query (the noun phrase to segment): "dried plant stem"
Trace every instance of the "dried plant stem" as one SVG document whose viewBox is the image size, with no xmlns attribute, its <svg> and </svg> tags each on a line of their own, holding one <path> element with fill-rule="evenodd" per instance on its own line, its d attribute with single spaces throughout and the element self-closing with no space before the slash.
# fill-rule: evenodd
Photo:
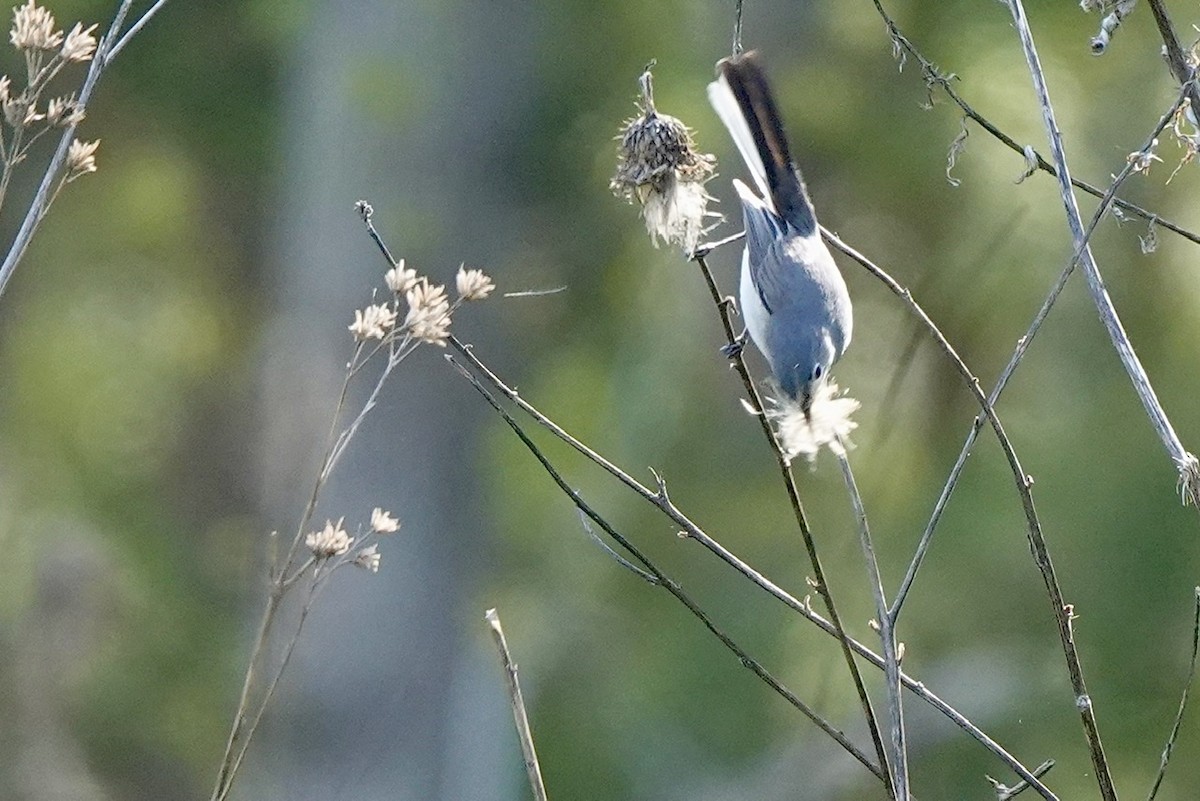
<svg viewBox="0 0 1200 801">
<path fill-rule="evenodd" d="M 984 423 L 983 417 L 977 416 L 973 422 L 955 463 L 944 485 L 893 603 L 893 614 L 898 615 L 927 552 L 934 533 L 950 497 L 957 485 L 970 454 Z M 1061 293 L 1079 261 L 1081 247 L 1076 247 L 1071 259 L 1060 273 L 1026 332 L 1018 341 L 1013 353 L 988 397 L 988 404 L 994 407 Z M 1113 180 L 1094 213 L 1084 236 L 1083 245 L 1089 242 L 1100 222 L 1111 207 L 1117 190 L 1135 172 L 1135 162 L 1128 158 L 1125 165 Z M 1157 125 L 1145 139 L 1142 150 L 1150 148 L 1155 139 L 1170 123 L 1179 108 L 1187 99 L 1182 92 L 1175 102 L 1160 119 Z"/>
<path fill-rule="evenodd" d="M 1187 492 L 1196 500 L 1196 458 L 1184 450 L 1155 396 L 1148 379 L 1125 333 L 1101 279 L 1090 248 L 1084 240 L 1084 228 L 1072 188 L 1064 149 L 1038 55 L 1021 0 L 1007 0 L 1030 73 L 1050 143 L 1051 152 L 1057 169 L 1061 195 L 1069 225 L 1094 302 L 1151 420 L 1174 459 Z M 1071 609 L 1063 600 L 1043 543 L 1035 543 L 1035 559 L 1043 571 L 1065 648 L 1069 672 L 1101 795 L 1107 801 L 1115 801 L 1117 795 L 1103 748 L 1091 699 L 1087 692 L 1078 655 L 1073 644 Z"/>
<path fill-rule="evenodd" d="M 1058 169 L 1034 149 L 1020 144 L 968 104 L 954 88 L 951 82 L 956 76 L 942 74 L 934 64 L 925 57 L 900 30 L 895 22 L 886 11 L 879 0 L 871 0 L 884 21 L 897 53 L 909 55 L 920 64 L 924 80 L 931 91 L 934 86 L 939 87 L 962 112 L 992 136 L 1023 157 L 1032 156 L 1038 169 L 1058 178 Z M 1174 233 L 1200 245 L 1200 234 L 1187 229 L 1150 211 L 1118 197 L 1113 199 L 1113 206 Z M 1070 184 L 1098 198 L 1103 197 L 1104 191 L 1092 184 L 1070 177 Z"/>
<path fill-rule="evenodd" d="M 732 54 L 735 58 L 743 52 L 742 32 L 743 14 L 743 0 L 735 0 L 735 18 L 732 48 Z"/>
<path fill-rule="evenodd" d="M 212 801 L 222 801 L 227 797 L 260 722 L 296 647 L 317 592 L 323 584 L 324 578 L 343 562 L 324 567 L 312 557 L 299 565 L 295 563 L 311 524 L 321 493 L 362 422 L 374 407 L 385 382 L 394 370 L 418 346 L 407 333 L 402 339 L 389 341 L 387 362 L 354 419 L 339 432 L 336 427 L 346 408 L 350 382 L 380 348 L 367 349 L 363 343 L 357 343 L 347 368 L 333 413 L 322 462 L 286 553 L 271 567 L 270 584 L 262 618 L 252 649 L 248 668 L 212 796 Z M 273 625 L 285 595 L 297 581 L 308 574 L 311 578 L 307 598 L 299 613 L 299 618 L 288 638 L 276 668 L 258 700 L 252 703 L 253 690 L 261 662 L 265 657 Z"/>
<path fill-rule="evenodd" d="M 1087 693 L 1072 627 L 1071 607 L 1065 603 L 1032 495 L 1033 478 L 1026 474 L 996 413 L 981 389 L 978 381 L 942 333 L 908 291 L 899 285 L 891 276 L 826 229 L 822 228 L 824 238 L 834 247 L 852 258 L 874 275 L 902 300 L 932 334 L 940 347 L 956 366 L 993 429 L 1008 462 L 1028 525 L 1027 534 L 1035 563 L 1043 579 L 1051 604 L 1077 703 L 1084 721 L 1090 748 L 1099 740 L 1090 699 Z M 899 610 L 892 609 L 893 616 Z"/>
<path fill-rule="evenodd" d="M 855 516 L 872 596 L 875 604 L 883 655 L 886 693 L 888 704 L 891 781 L 894 798 L 906 800 L 910 799 L 905 727 L 904 723 L 898 652 L 893 616 L 889 612 L 878 561 L 874 549 L 864 504 L 844 448 L 835 454 L 839 462 Z"/>
<path fill-rule="evenodd" d="M 419 344 L 407 332 L 400 338 L 390 337 L 370 348 L 363 342 L 357 342 L 349 360 L 335 404 L 320 466 L 286 552 L 270 568 L 270 584 L 261 622 L 252 647 L 250 660 L 212 795 L 212 801 L 223 801 L 227 798 L 263 716 L 291 659 L 317 594 L 327 576 L 346 562 L 342 560 L 327 564 L 311 556 L 300 564 L 296 564 L 323 490 L 364 419 L 374 408 L 385 383 L 395 369 Z M 300 579 L 307 576 L 310 580 L 307 596 L 272 674 L 256 701 L 254 689 L 258 681 L 262 663 L 266 657 L 273 627 L 285 595 Z M 386 347 L 388 359 L 354 418 L 339 432 L 338 425 L 347 407 L 350 383 L 370 360 Z"/>
<path fill-rule="evenodd" d="M 222 762 L 219 779 L 212 796 L 212 801 L 223 801 L 227 799 L 263 717 L 294 652 L 318 591 L 323 583 L 320 576 L 314 572 L 311 578 L 308 595 L 292 633 L 262 695 L 254 705 L 254 713 L 249 718 L 249 726 L 245 725 L 250 707 L 240 705 L 235 721 L 236 738 L 231 731 L 230 745 Z M 269 617 L 273 618 L 278 611 L 285 587 L 276 585 L 272 590 L 264 621 Z M 266 650 L 267 638 L 256 644 L 255 655 Z M 269 621 L 262 631 L 269 634 Z M 244 701 L 249 699 L 243 695 Z"/>
<path fill-rule="evenodd" d="M 255 681 L 260 661 L 264 655 L 269 636 L 282 595 L 272 587 L 265 605 L 245 676 L 233 722 L 227 739 L 224 753 L 220 765 L 216 784 L 211 797 L 213 801 L 217 801 L 225 795 L 233 780 L 234 749 L 242 735 L 249 707 L 250 697 Z"/>
<path fill-rule="evenodd" d="M 998 801 L 1010 801 L 1029 787 L 1028 781 L 1022 780 L 1010 787 L 1003 784 L 991 777 L 992 776 L 984 776 L 992 785 Z M 1055 766 L 1054 760 L 1047 760 L 1032 771 L 1036 776 L 1041 777 Z"/>
<path fill-rule="evenodd" d="M 1171 21 L 1163 0 L 1147 0 L 1164 44 L 1166 58 L 1172 74 L 1186 92 L 1196 119 L 1200 121 L 1200 88 L 1197 84 L 1195 70 L 1190 66 Z"/>
<path fill-rule="evenodd" d="M 852 652 L 819 556 L 789 461 L 765 414 L 761 397 L 745 363 L 743 355 L 738 347 L 732 359 L 756 416 L 773 453 L 791 505 L 813 572 L 815 586 L 836 629 L 846 663 L 860 703 L 880 764 L 887 766 L 888 759 L 873 707 Z M 695 257 L 720 318 L 723 331 L 730 346 L 738 342 L 731 318 L 733 302 L 732 298 L 722 295 L 704 255 L 698 253 Z"/>
<path fill-rule="evenodd" d="M 819 614 L 805 601 L 798 600 L 712 539 L 676 507 L 665 491 L 665 483 L 659 478 L 659 490 L 651 490 L 577 439 L 519 395 L 484 364 L 469 347 L 452 337 L 450 342 L 482 379 L 540 425 L 658 509 L 681 529 L 681 535 L 696 541 L 756 586 L 834 638 L 841 639 L 834 624 Z M 967 718 L 929 690 L 924 685 L 901 672 L 900 678 L 904 687 L 942 714 L 995 755 L 1046 800 L 1057 801 L 1057 797 L 1032 772 Z M 651 564 L 623 537 L 584 504 L 578 493 L 568 485 L 510 415 L 486 393 L 481 393 L 505 420 L 560 488 L 581 510 L 639 562 L 682 603 L 699 616 L 699 612 L 674 583 Z M 853 638 L 847 637 L 850 648 L 877 668 L 883 669 L 884 659 Z M 706 618 L 702 618 L 709 629 L 728 647 L 734 647 Z M 460 372 L 477 387 L 481 386 L 479 379 L 456 363 Z M 742 661 L 762 678 L 756 665 Z M 880 771 L 875 774 L 887 784 L 887 775 Z"/>
<path fill-rule="evenodd" d="M 486 611 L 485 616 L 491 630 L 494 642 L 503 666 L 516 727 L 521 745 L 525 766 L 535 801 L 547 801 L 547 795 L 536 752 L 517 673 L 517 667 L 511 656 L 497 611 L 493 608 Z"/>
<path fill-rule="evenodd" d="M 23 221 L 0 267 L 0 296 L 3 295 L 8 283 L 48 210 L 60 180 L 60 174 L 65 163 L 70 145 L 75 137 L 76 124 L 66 126 Z M 77 100 L 79 106 L 86 107 L 102 74 L 115 57 L 112 50 L 134 0 L 122 0 L 106 33 L 99 41 Z M 146 11 L 145 17 L 157 12 L 161 3 Z M 14 153 L 10 147 L 10 156 Z"/>
<path fill-rule="evenodd" d="M 887 777 L 883 770 L 846 738 L 844 734 L 787 688 L 713 623 L 710 617 L 685 593 L 680 585 L 663 572 L 630 541 L 589 505 L 576 490 L 572 488 L 519 424 L 503 407 L 474 374 L 450 355 L 446 358 L 504 420 L 563 493 L 568 496 L 585 519 L 593 521 L 615 542 L 645 568 L 645 573 L 624 561 L 623 566 L 633 568 L 635 573 L 653 585 L 664 588 L 704 624 L 707 629 L 749 669 L 762 681 L 810 720 L 886 784 Z"/>
<path fill-rule="evenodd" d="M 1161 755 L 1159 769 L 1147 800 L 1154 801 L 1165 775 L 1166 770 L 1181 728 L 1183 717 L 1189 697 L 1191 687 L 1194 682 L 1197 669 L 1197 661 L 1200 654 L 1200 586 L 1194 589 L 1195 606 L 1192 633 L 1192 649 L 1188 673 L 1181 696 L 1177 712 L 1170 732 Z"/>
<path fill-rule="evenodd" d="M 170 0 L 156 0 L 156 2 L 139 17 L 112 47 L 109 51 L 108 59 L 110 63 L 118 54 L 166 4 Z"/>
</svg>

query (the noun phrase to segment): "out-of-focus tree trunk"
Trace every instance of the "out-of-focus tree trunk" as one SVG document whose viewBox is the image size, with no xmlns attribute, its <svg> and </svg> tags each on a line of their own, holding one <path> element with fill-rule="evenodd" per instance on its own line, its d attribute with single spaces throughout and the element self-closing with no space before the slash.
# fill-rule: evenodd
<svg viewBox="0 0 1200 801">
<path fill-rule="evenodd" d="M 359 198 L 371 201 L 384 239 L 418 271 L 451 284 L 460 260 L 481 262 L 504 237 L 508 222 L 492 212 L 479 191 L 479 159 L 498 120 L 515 113 L 511 65 L 521 62 L 516 16 L 530 12 L 483 3 L 461 7 L 362 0 L 321 3 L 308 18 L 287 78 L 285 136 L 279 158 L 285 166 L 277 204 L 277 318 L 264 353 L 264 503 L 271 520 L 284 532 L 302 505 L 351 343 L 345 327 L 381 281 L 386 265 L 367 237 L 352 207 Z M 430 347 L 403 365 L 348 453 L 317 516 L 364 521 L 375 505 L 390 509 L 404 522 L 401 532 L 383 541 L 384 565 L 377 576 L 347 570 L 320 599 L 276 706 L 251 779 L 256 797 L 299 799 L 496 799 L 509 796 L 518 762 L 498 666 L 488 648 L 477 581 L 489 547 L 489 524 L 473 513 L 472 453 L 482 408 Z M 485 15 L 504 15 L 506 36 L 476 48 L 469 40 L 495 28 Z M 487 66 L 499 60 L 508 65 L 503 74 Z"/>
</svg>

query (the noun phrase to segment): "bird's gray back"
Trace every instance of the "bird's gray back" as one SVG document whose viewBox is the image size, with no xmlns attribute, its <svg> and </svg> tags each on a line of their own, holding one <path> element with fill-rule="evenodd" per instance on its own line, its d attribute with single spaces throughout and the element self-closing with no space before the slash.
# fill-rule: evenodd
<svg viewBox="0 0 1200 801">
<path fill-rule="evenodd" d="M 827 331 L 834 348 L 834 359 L 840 358 L 848 347 L 852 333 L 852 309 L 846 285 L 827 248 L 818 235 L 808 236 L 791 235 L 776 239 L 760 252 L 750 243 L 750 265 L 755 284 L 766 307 L 779 324 L 770 327 L 780 337 L 800 338 Z"/>
</svg>

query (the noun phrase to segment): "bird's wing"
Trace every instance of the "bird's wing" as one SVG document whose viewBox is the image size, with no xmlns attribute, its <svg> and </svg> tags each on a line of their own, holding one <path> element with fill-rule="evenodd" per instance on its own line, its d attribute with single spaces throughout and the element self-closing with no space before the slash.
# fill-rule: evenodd
<svg viewBox="0 0 1200 801">
<path fill-rule="evenodd" d="M 778 245 L 785 232 L 786 225 L 764 200 L 755 194 L 740 180 L 734 179 L 733 184 L 742 204 L 745 228 L 746 244 L 751 280 L 767 312 L 772 314 L 786 302 L 786 294 L 790 288 L 785 285 L 786 276 L 780 276 L 780 270 L 773 267 L 779 258 Z"/>
</svg>

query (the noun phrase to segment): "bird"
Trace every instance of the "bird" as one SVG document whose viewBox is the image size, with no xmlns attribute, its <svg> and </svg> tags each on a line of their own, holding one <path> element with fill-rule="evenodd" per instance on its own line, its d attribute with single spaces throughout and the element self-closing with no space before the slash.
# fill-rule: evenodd
<svg viewBox="0 0 1200 801">
<path fill-rule="evenodd" d="M 852 306 L 846 284 L 823 239 L 804 180 L 791 155 L 779 112 L 759 58 L 753 51 L 718 61 L 718 78 L 707 87 L 709 100 L 734 142 L 753 179 L 755 190 L 736 178 L 732 181 L 743 210 L 745 237 L 739 288 L 739 307 L 747 328 L 739 342 L 748 334 L 769 365 L 779 387 L 790 400 L 798 402 L 806 418 L 810 417 L 813 400 L 850 344 L 852 333 Z"/>
</svg>

